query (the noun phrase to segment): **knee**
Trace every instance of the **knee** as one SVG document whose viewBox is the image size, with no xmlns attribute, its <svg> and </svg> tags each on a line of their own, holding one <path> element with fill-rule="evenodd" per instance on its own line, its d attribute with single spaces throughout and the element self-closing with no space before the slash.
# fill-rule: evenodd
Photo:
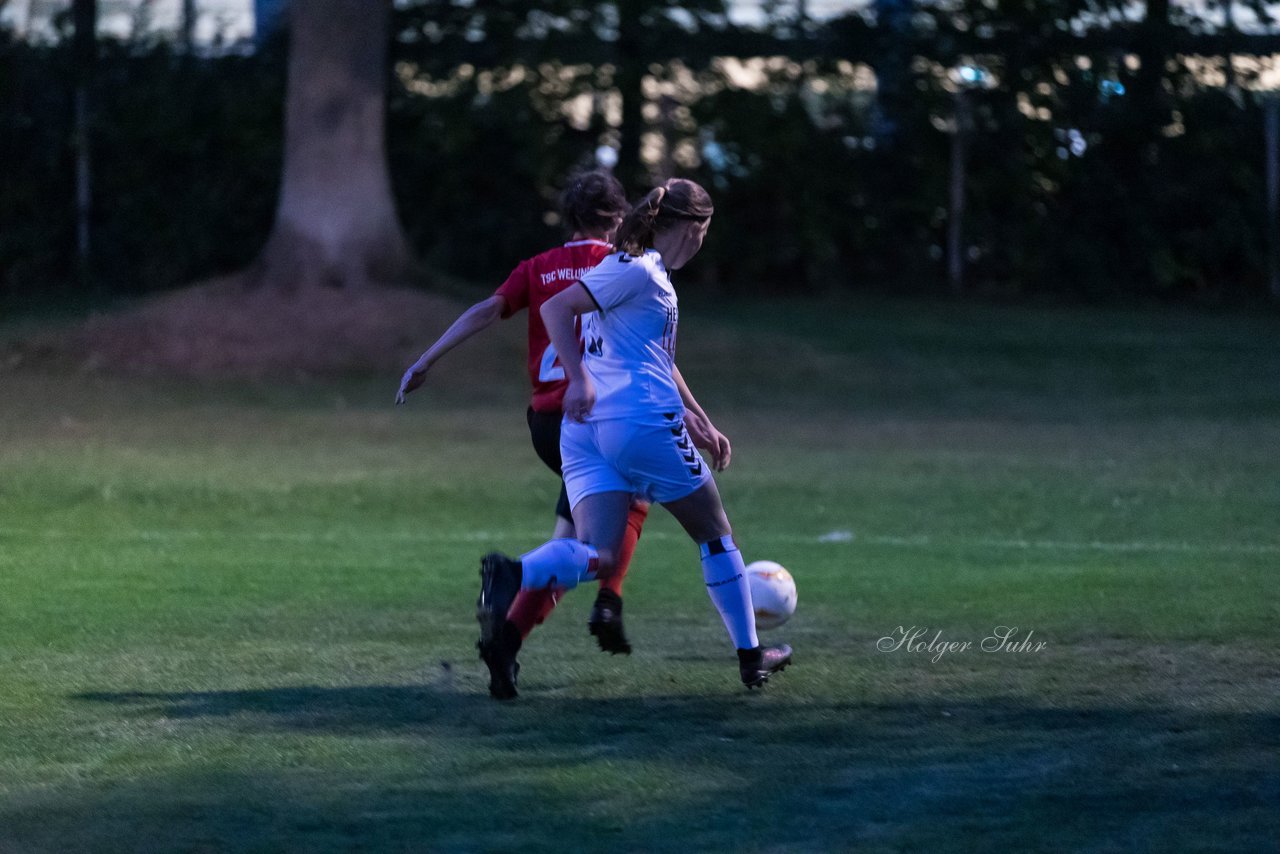
<svg viewBox="0 0 1280 854">
<path fill-rule="evenodd" d="M 732 530 L 722 512 L 718 517 L 705 519 L 695 529 L 688 532 L 693 540 L 699 544 L 726 537 L 732 537 Z"/>
<path fill-rule="evenodd" d="M 613 575 L 616 567 L 616 555 L 612 549 L 598 548 L 596 559 L 596 579 L 602 579 L 607 578 Z"/>
</svg>

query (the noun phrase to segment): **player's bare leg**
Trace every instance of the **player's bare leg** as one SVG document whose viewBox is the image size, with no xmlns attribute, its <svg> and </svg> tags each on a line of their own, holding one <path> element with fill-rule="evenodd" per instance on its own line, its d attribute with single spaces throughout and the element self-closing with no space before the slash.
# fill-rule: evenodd
<svg viewBox="0 0 1280 854">
<path fill-rule="evenodd" d="M 589 633 L 595 637 L 601 650 L 613 654 L 631 654 L 631 645 L 626 636 L 623 621 L 622 582 L 628 570 L 648 512 L 648 503 L 633 500 L 628 511 L 626 526 L 614 563 L 614 569 L 611 574 L 600 579 L 600 588 L 592 609 L 588 624 Z"/>
<path fill-rule="evenodd" d="M 608 577 L 614 570 L 627 525 L 630 494 L 622 491 L 610 491 L 584 497 L 572 511 L 578 538 L 552 539 L 515 560 L 498 553 L 489 554 L 481 561 L 482 590 L 477 606 L 477 617 L 481 624 L 481 642 L 493 639 L 505 623 L 511 606 L 521 590 L 571 589 L 583 581 Z"/>
<path fill-rule="evenodd" d="M 704 578 L 709 596 L 716 606 L 737 650 L 742 681 L 749 689 L 761 685 L 774 673 L 782 670 L 791 662 L 792 650 L 787 644 L 765 648 L 759 644 L 744 562 L 736 544 L 714 480 L 710 479 L 691 495 L 663 505 L 677 520 L 700 547 Z"/>
<path fill-rule="evenodd" d="M 544 622 L 565 592 L 563 588 L 556 588 L 529 590 L 522 589 L 517 595 L 507 615 L 507 619 L 514 624 L 520 635 L 522 641 L 527 638 L 534 628 Z M 552 539 L 575 538 L 575 530 L 571 519 L 567 519 L 557 514 Z"/>
<path fill-rule="evenodd" d="M 593 494 L 582 498 L 572 510 L 578 541 L 593 546 L 597 554 L 596 578 L 604 579 L 613 576 L 617 565 L 625 534 L 631 497 L 628 492 L 612 491 Z"/>
<path fill-rule="evenodd" d="M 630 654 L 631 646 L 626 636 L 622 615 L 623 604 L 621 595 L 623 580 L 629 568 L 648 510 L 648 503 L 636 500 L 631 503 L 627 519 L 627 526 L 615 560 L 613 573 L 599 580 L 600 588 L 588 622 L 589 633 L 596 638 L 601 650 L 613 654 Z M 515 599 L 507 616 L 519 632 L 522 642 L 528 637 L 536 626 L 541 625 L 554 609 L 565 592 L 564 588 L 557 587 L 548 589 L 522 589 Z M 571 521 L 557 515 L 552 539 L 575 538 L 576 529 Z"/>
<path fill-rule="evenodd" d="M 612 572 L 626 526 L 630 495 L 625 492 L 608 492 L 584 498 L 574 510 L 574 520 L 580 539 L 553 539 L 515 560 L 498 553 L 487 554 L 481 561 L 481 591 L 477 604 L 477 617 L 482 631 L 478 646 L 490 672 L 490 694 L 498 699 L 511 699 L 517 695 L 515 682 L 519 667 L 514 660 L 522 641 L 519 631 L 507 616 L 521 590 L 549 590 L 557 587 L 568 589 L 583 581 L 606 576 Z"/>
<path fill-rule="evenodd" d="M 631 645 L 626 636 L 623 618 L 622 586 L 648 513 L 648 504 L 638 500 L 631 500 L 622 539 L 614 555 L 612 572 L 599 578 L 600 588 L 592 608 L 588 623 L 589 633 L 595 638 L 601 650 L 613 654 L 631 654 Z M 521 590 L 507 617 L 518 627 L 523 640 L 549 615 L 565 592 L 564 588 L 558 587 L 545 590 Z M 576 526 L 558 516 L 555 534 L 556 538 L 575 538 Z"/>
</svg>

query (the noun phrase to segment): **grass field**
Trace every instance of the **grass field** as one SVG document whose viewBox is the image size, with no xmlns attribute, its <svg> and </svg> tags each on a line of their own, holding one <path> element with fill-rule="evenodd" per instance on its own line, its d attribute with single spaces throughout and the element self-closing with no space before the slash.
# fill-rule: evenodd
<svg viewBox="0 0 1280 854">
<path fill-rule="evenodd" d="M 517 330 L 461 353 L 404 409 L 390 407 L 401 365 L 376 378 L 235 385 L 8 370 L 0 380 L 0 851 L 830 851 L 1276 851 L 1280 826 L 1280 318 L 881 302 L 751 302 L 713 313 L 691 298 L 682 327 L 683 372 L 735 445 L 735 465 L 719 481 L 747 559 L 774 558 L 792 569 L 801 592 L 797 617 L 773 634 L 796 647 L 796 665 L 759 693 L 739 686 L 732 651 L 704 593 L 695 549 L 660 510 L 651 515 L 626 592 L 632 657 L 602 656 L 584 630 L 591 593 L 578 590 L 527 643 L 517 702 L 493 703 L 473 647 L 477 557 L 492 547 L 521 552 L 547 533 L 556 486 L 528 449 Z M 877 649 L 900 628 L 975 646 L 946 653 Z M 1045 643 L 1041 650 L 986 652 L 977 647 L 1001 625 Z M 510 353 L 509 371 L 472 358 L 484 345 Z"/>
</svg>

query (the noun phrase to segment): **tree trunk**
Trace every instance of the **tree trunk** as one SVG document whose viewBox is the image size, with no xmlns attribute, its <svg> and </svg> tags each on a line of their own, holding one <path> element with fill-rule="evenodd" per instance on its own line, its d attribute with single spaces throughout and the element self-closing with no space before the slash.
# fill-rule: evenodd
<svg viewBox="0 0 1280 854">
<path fill-rule="evenodd" d="M 1165 64 L 1170 52 L 1170 44 L 1172 31 L 1170 23 L 1170 0 L 1147 0 L 1145 17 L 1137 32 L 1138 40 L 1136 45 L 1141 64 L 1138 72 L 1132 103 L 1144 133 L 1149 138 L 1156 138 L 1161 127 L 1168 123 L 1170 115 L 1164 84 L 1166 72 Z"/>
<path fill-rule="evenodd" d="M 643 111 L 644 100 L 643 79 L 645 68 L 643 49 L 643 30 L 641 20 L 644 4 L 638 0 L 618 0 L 616 5 L 619 22 L 619 36 L 616 44 L 617 84 L 622 99 L 620 144 L 615 174 L 627 189 L 628 194 L 648 191 L 650 183 L 648 172 L 641 160 L 641 139 L 646 127 Z"/>
<path fill-rule="evenodd" d="M 950 158 L 950 180 L 947 253 L 949 291 L 957 296 L 964 294 L 964 220 L 967 177 L 968 142 L 972 124 L 972 113 L 968 93 L 963 87 L 955 93 L 955 128 L 952 138 Z"/>
<path fill-rule="evenodd" d="M 400 279 L 406 274 L 411 256 L 394 208 L 384 149 L 386 56 L 390 0 L 291 0 L 289 6 L 290 40 L 287 79 L 283 178 L 274 227 L 250 277 L 256 286 L 298 289 L 317 286 L 358 287 Z"/>
<path fill-rule="evenodd" d="M 253 4 L 254 20 L 254 42 L 256 47 L 261 50 L 275 37 L 280 28 L 286 0 L 254 0 Z"/>
<path fill-rule="evenodd" d="M 1280 304 L 1280 97 L 1271 94 L 1264 102 L 1265 177 L 1267 208 L 1267 239 L 1269 266 L 1270 292 L 1273 299 Z"/>
<path fill-rule="evenodd" d="M 92 241 L 91 226 L 92 204 L 92 175 L 90 151 L 90 117 L 91 113 L 90 90 L 93 82 L 96 50 L 97 0 L 73 0 L 75 86 L 74 101 L 74 142 L 76 169 L 77 268 L 81 284 L 88 287 L 92 276 Z"/>
<path fill-rule="evenodd" d="M 916 94 L 908 91 L 912 50 L 912 24 L 913 0 L 874 0 L 873 5 L 876 14 L 875 49 L 873 60 L 877 84 L 872 114 L 871 130 L 879 145 L 887 149 L 895 144 L 904 110 L 904 101 Z"/>
<path fill-rule="evenodd" d="M 182 0 L 181 5 L 180 32 L 180 41 L 182 49 L 189 54 L 194 51 L 195 41 L 195 33 L 198 16 L 196 5 L 196 0 Z"/>
</svg>

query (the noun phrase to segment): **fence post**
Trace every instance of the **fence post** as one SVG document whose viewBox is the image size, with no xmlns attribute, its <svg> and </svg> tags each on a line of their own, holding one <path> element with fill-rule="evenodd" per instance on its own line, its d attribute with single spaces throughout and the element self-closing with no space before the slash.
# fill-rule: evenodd
<svg viewBox="0 0 1280 854">
<path fill-rule="evenodd" d="M 1267 238 L 1270 293 L 1273 299 L 1280 302 L 1280 95 L 1271 92 L 1264 99 L 1265 169 L 1267 207 Z"/>
<path fill-rule="evenodd" d="M 962 295 L 964 288 L 964 255 L 963 226 L 967 178 L 968 142 L 972 123 L 969 90 L 962 84 L 955 92 L 955 124 L 952 140 L 950 158 L 950 180 L 947 247 L 948 282 L 950 292 L 954 295 Z"/>
<path fill-rule="evenodd" d="M 97 0 L 74 0 L 73 9 L 74 38 L 73 47 L 75 71 L 74 120 L 74 142 L 76 163 L 75 198 L 76 209 L 77 261 L 79 277 L 82 285 L 88 285 L 92 276 L 91 255 L 91 230 L 92 194 L 90 148 L 90 125 L 91 113 L 90 92 L 96 55 Z"/>
</svg>

